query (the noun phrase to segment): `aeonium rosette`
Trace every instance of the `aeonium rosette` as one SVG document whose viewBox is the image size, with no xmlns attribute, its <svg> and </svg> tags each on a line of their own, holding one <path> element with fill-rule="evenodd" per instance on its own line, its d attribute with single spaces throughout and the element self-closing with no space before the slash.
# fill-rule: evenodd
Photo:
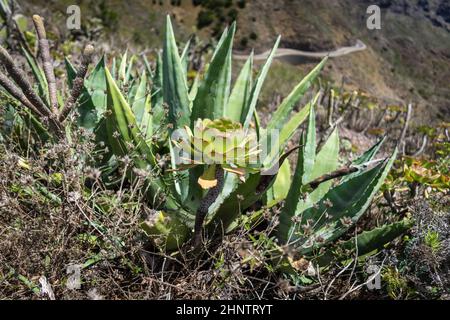
<svg viewBox="0 0 450 320">
<path fill-rule="evenodd" d="M 193 131 L 187 126 L 182 129 L 177 130 L 172 137 L 172 141 L 176 148 L 176 160 L 177 170 L 182 170 L 201 165 L 205 166 L 204 173 L 197 181 L 203 189 L 207 189 L 217 186 L 216 170 L 220 168 L 224 170 L 238 175 L 240 180 L 244 180 L 247 173 L 258 171 L 260 166 L 258 154 L 260 153 L 257 137 L 255 131 L 250 128 L 245 130 L 241 123 L 235 122 L 226 118 L 212 119 L 197 119 L 194 126 Z"/>
</svg>

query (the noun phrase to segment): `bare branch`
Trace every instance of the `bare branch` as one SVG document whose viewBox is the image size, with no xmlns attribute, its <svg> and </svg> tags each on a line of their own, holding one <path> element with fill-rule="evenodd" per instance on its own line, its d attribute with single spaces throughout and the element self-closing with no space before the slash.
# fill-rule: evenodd
<svg viewBox="0 0 450 320">
<path fill-rule="evenodd" d="M 41 118 L 45 116 L 32 104 L 18 87 L 4 74 L 0 71 L 0 85 L 13 97 Z"/>
<path fill-rule="evenodd" d="M 407 109 L 407 111 L 404 124 L 401 135 L 398 142 L 398 146 L 403 146 L 402 149 L 402 153 L 405 154 L 405 144 L 404 140 L 406 136 L 406 134 L 409 124 L 412 112 L 412 105 L 413 104 L 409 103 Z"/>
<path fill-rule="evenodd" d="M 91 45 L 87 45 L 84 50 L 82 57 L 81 64 L 78 70 L 75 78 L 73 82 L 73 85 L 71 93 L 65 104 L 63 109 L 60 114 L 58 118 L 60 122 L 64 121 L 72 109 L 75 103 L 81 94 L 83 89 L 85 76 L 86 76 L 89 64 L 91 63 L 94 51 L 94 47 Z"/>
<path fill-rule="evenodd" d="M 328 102 L 327 115 L 327 119 L 328 125 L 330 128 L 333 124 L 333 120 L 332 122 L 333 117 L 334 105 L 334 97 L 335 99 L 334 90 L 330 88 Z"/>
<path fill-rule="evenodd" d="M 38 36 L 39 52 L 42 59 L 44 73 L 46 77 L 48 85 L 49 94 L 49 98 L 52 112 L 54 116 L 58 116 L 58 107 L 57 94 L 56 81 L 54 73 L 53 65 L 49 50 L 49 45 L 48 41 L 46 37 L 46 33 L 44 25 L 42 19 L 39 15 L 33 15 L 33 20 L 37 35 Z"/>
<path fill-rule="evenodd" d="M 24 72 L 19 68 L 15 64 L 13 60 L 7 51 L 0 45 L 0 62 L 6 69 L 8 74 L 16 83 L 20 87 L 24 94 L 31 103 L 38 111 L 44 115 L 49 116 L 51 115 L 48 108 L 39 97 L 35 92 L 32 86 L 28 81 Z"/>
<path fill-rule="evenodd" d="M 422 139 L 422 143 L 420 147 L 413 155 L 413 157 L 417 157 L 421 155 L 424 151 L 426 147 L 428 142 L 428 138 L 426 134 L 425 133 Z"/>
<path fill-rule="evenodd" d="M 337 178 L 342 177 L 351 173 L 358 171 L 358 167 L 344 167 L 339 169 L 328 174 L 323 175 L 314 180 L 308 184 L 312 189 L 316 189 L 321 183 Z"/>
</svg>

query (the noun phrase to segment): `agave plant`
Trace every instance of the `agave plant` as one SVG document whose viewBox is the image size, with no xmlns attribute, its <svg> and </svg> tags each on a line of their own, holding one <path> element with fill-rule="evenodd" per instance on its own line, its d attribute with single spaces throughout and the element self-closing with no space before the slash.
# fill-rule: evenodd
<svg viewBox="0 0 450 320">
<path fill-rule="evenodd" d="M 260 168 L 256 170 L 247 165 L 241 167 L 238 160 L 227 163 L 219 163 L 219 169 L 214 165 L 203 162 L 196 163 L 187 170 L 184 165 L 180 166 L 175 161 L 174 142 L 170 138 L 165 141 L 172 156 L 172 170 L 161 173 L 160 177 L 149 182 L 149 198 L 153 199 L 162 193 L 166 198 L 158 219 L 151 219 L 151 223 L 144 222 L 143 226 L 150 236 L 159 236 L 170 233 L 171 225 L 185 225 L 186 233 L 193 229 L 197 245 L 201 239 L 201 230 L 204 225 L 209 225 L 212 229 L 220 227 L 226 230 L 239 217 L 241 212 L 260 199 L 276 178 L 276 174 L 265 176 L 261 174 L 265 166 L 272 164 L 271 156 L 277 158 L 277 167 L 288 155 L 282 153 L 284 146 L 297 128 L 307 116 L 312 103 L 308 105 L 289 119 L 290 112 L 322 68 L 324 61 L 317 67 L 297 86 L 280 107 L 266 129 L 259 128 L 255 110 L 257 99 L 277 46 L 279 39 L 254 84 L 252 80 L 252 55 L 246 62 L 232 90 L 231 87 L 231 65 L 232 45 L 235 29 L 235 24 L 224 32 L 207 70 L 201 81 L 195 82 L 189 90 L 187 83 L 186 68 L 177 48 L 169 16 L 167 17 L 166 36 L 162 58 L 162 74 L 157 78 L 162 79 L 162 100 L 168 105 L 168 134 L 184 129 L 188 136 L 195 138 L 200 126 L 215 130 L 216 136 L 226 128 L 238 135 L 240 130 L 246 131 L 253 127 L 260 142 L 271 138 L 265 131 L 281 130 L 279 144 L 267 154 L 267 158 L 260 161 Z M 108 98 L 107 109 L 111 114 L 104 120 L 109 137 L 116 137 L 108 139 L 115 156 L 131 155 L 135 166 L 147 170 L 158 170 L 157 162 L 155 158 L 155 149 L 161 149 L 150 141 L 141 130 L 142 121 L 121 91 L 109 70 L 105 69 Z M 174 249 L 181 245 L 187 235 L 180 235 L 177 240 L 166 244 L 166 248 Z M 202 135 L 202 152 L 213 145 Z M 252 149 L 240 154 L 244 160 L 252 155 Z M 194 146 L 187 144 L 184 149 L 189 153 L 196 151 Z M 211 181 L 209 190 L 203 191 L 207 180 Z M 164 228 L 159 228 L 161 220 L 168 222 Z M 209 150 L 219 153 L 215 147 Z"/>
<path fill-rule="evenodd" d="M 282 210 L 276 236 L 280 244 L 289 246 L 299 256 L 316 256 L 321 263 L 328 262 L 332 255 L 329 251 L 319 250 L 328 246 L 337 240 L 348 231 L 350 227 L 354 226 L 368 208 L 384 181 L 396 157 L 397 150 L 387 159 L 373 159 L 386 138 L 382 139 L 350 164 L 338 169 L 339 141 L 337 129 L 332 132 L 320 151 L 316 154 L 315 112 L 313 107 L 310 112 L 308 128 L 307 132 L 301 136 L 301 145 L 294 176 Z M 344 249 L 358 248 L 358 254 L 362 256 L 376 249 L 393 240 L 411 227 L 412 220 L 406 219 L 399 222 L 383 225 L 370 231 L 365 231 L 340 245 Z M 339 181 L 333 186 L 332 178 Z"/>
<path fill-rule="evenodd" d="M 382 142 L 365 153 L 349 167 L 338 169 L 338 133 L 334 130 L 316 157 L 315 152 L 315 118 L 314 107 L 317 97 L 298 112 L 294 111 L 294 107 L 323 67 L 326 58 L 302 80 L 279 106 L 266 128 L 261 129 L 255 109 L 259 93 L 279 42 L 278 40 L 255 81 L 252 78 L 252 55 L 245 63 L 233 87 L 231 87 L 231 66 L 232 44 L 235 28 L 234 24 L 223 33 L 202 80 L 188 87 L 185 67 L 176 45 L 170 19 L 167 17 L 166 34 L 162 60 L 162 99 L 168 106 L 168 131 L 184 130 L 188 140 L 183 144 L 171 139 L 166 140 L 172 156 L 172 170 L 161 173 L 161 178 L 150 182 L 150 195 L 163 191 L 167 199 L 156 217 L 141 224 L 151 238 L 163 239 L 166 249 L 172 250 L 177 248 L 188 239 L 187 235 L 193 231 L 194 242 L 197 247 L 202 240 L 201 233 L 204 227 L 211 232 L 227 232 L 234 228 L 243 212 L 259 200 L 272 194 L 270 205 L 274 205 L 287 198 L 281 216 L 277 237 L 280 242 L 295 248 L 302 254 L 307 254 L 336 240 L 361 217 L 381 185 L 396 155 L 375 163 L 372 159 Z M 110 137 L 114 129 L 120 132 L 121 147 L 114 148 L 118 154 L 134 154 L 136 163 L 145 168 L 155 168 L 154 150 L 155 146 L 143 139 L 139 121 L 107 70 L 108 106 L 114 116 L 107 119 Z M 253 127 L 259 144 L 266 144 L 272 149 L 258 164 L 257 168 L 247 165 L 239 166 L 238 161 L 225 162 L 199 161 L 180 165 L 176 162 L 175 145 L 191 156 L 195 153 L 221 155 L 238 147 L 233 144 L 230 150 L 215 147 L 211 136 L 200 134 L 209 127 L 215 131 L 215 137 L 221 136 L 223 128 L 227 128 L 239 132 Z M 288 193 L 278 190 L 276 179 L 286 179 L 286 174 L 262 175 L 275 156 L 282 172 L 288 172 L 289 167 L 282 163 L 289 153 L 283 153 L 284 146 L 310 113 L 308 132 L 303 140 L 295 175 Z M 410 224 L 403 222 L 398 225 L 388 225 L 369 234 L 371 238 L 370 245 L 384 243 L 398 236 Z M 280 130 L 277 146 L 266 142 L 271 138 L 270 130 Z M 331 189 L 332 179 L 342 178 L 336 187 Z M 311 234 L 302 233 L 305 226 L 310 226 Z M 244 158 L 250 155 L 245 152 L 239 152 Z M 199 140 L 200 148 L 195 146 L 195 139 Z M 133 150 L 125 148 L 131 145 Z"/>
<path fill-rule="evenodd" d="M 326 58 L 317 65 L 292 91 L 280 104 L 265 128 L 260 125 L 256 109 L 259 94 L 279 43 L 279 37 L 257 77 L 253 80 L 253 55 L 249 56 L 232 87 L 231 80 L 232 46 L 236 25 L 225 30 L 202 77 L 197 77 L 189 88 L 187 78 L 187 46 L 180 55 L 170 20 L 167 16 L 165 40 L 162 55 L 158 58 L 155 71 L 148 67 L 139 75 L 134 74 L 126 53 L 108 69 L 103 57 L 84 82 L 78 81 L 87 73 L 84 67 L 77 70 L 66 60 L 69 83 L 73 91 L 77 88 L 80 98 L 76 107 L 79 115 L 77 124 L 96 133 L 96 141 L 108 144 L 110 153 L 99 165 L 110 167 L 121 157 L 128 157 L 132 160 L 126 171 L 129 181 L 136 179 L 135 169 L 151 171 L 153 177 L 146 182 L 147 201 L 155 210 L 155 214 L 142 222 L 142 228 L 159 247 L 166 250 L 176 250 L 192 237 L 197 248 L 202 242 L 203 229 L 211 236 L 231 231 L 238 225 L 247 209 L 262 200 L 270 207 L 286 200 L 280 216 L 280 224 L 275 235 L 280 244 L 289 246 L 301 255 L 310 255 L 340 238 L 365 212 L 382 183 L 395 158 L 395 153 L 387 159 L 373 160 L 382 142 L 378 143 L 349 165 L 338 169 L 339 138 L 336 129 L 316 155 L 315 110 L 318 95 L 297 112 L 295 107 L 324 66 Z M 362 233 L 356 241 L 343 243 L 343 247 L 361 246 L 360 252 L 367 252 L 395 238 L 410 225 L 407 220 Z M 285 152 L 285 146 L 309 114 L 308 132 L 302 135 L 294 178 L 290 179 L 290 166 L 286 159 L 297 147 Z M 54 126 L 58 126 L 67 115 L 51 98 L 54 94 L 53 81 L 42 82 L 43 91 L 49 98 L 45 112 L 50 115 L 52 109 L 58 115 Z M 23 96 L 14 96 L 31 112 L 38 114 L 28 102 L 36 100 L 36 92 L 27 89 Z M 158 156 L 161 152 L 170 155 L 170 171 L 161 166 Z M 180 150 L 193 157 L 194 162 L 182 163 L 177 161 Z M 183 140 L 173 139 L 175 133 L 181 130 L 188 139 Z M 231 141 L 225 145 L 216 145 L 216 138 Z M 266 146 L 265 153 L 259 153 L 257 146 Z M 201 154 L 201 161 L 195 161 L 197 153 Z M 257 155 L 256 164 L 248 160 Z M 68 104 L 73 105 L 76 100 L 72 99 Z M 247 133 L 254 132 L 254 137 Z M 274 139 L 273 132 L 278 133 Z"/>
</svg>

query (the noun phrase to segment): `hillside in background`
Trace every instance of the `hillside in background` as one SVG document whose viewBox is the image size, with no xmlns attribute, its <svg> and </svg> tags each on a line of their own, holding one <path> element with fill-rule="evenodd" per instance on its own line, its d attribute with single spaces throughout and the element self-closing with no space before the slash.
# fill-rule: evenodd
<svg viewBox="0 0 450 320">
<path fill-rule="evenodd" d="M 137 1 L 129 2 L 112 0 L 108 1 L 82 0 L 78 2 L 82 9 L 82 20 L 87 32 L 97 31 L 102 37 L 106 37 L 112 48 L 121 50 L 133 43 L 138 47 L 160 47 L 164 13 L 169 12 L 175 17 L 178 38 L 185 41 L 195 32 L 201 41 L 208 41 L 211 35 L 217 36 L 223 25 L 237 18 L 238 25 L 236 49 L 248 53 L 253 47 L 257 53 L 270 49 L 278 34 L 282 35 L 281 47 L 310 51 L 324 51 L 355 44 L 359 38 L 367 45 L 367 50 L 332 59 L 323 75 L 337 86 L 342 84 L 350 89 L 361 89 L 388 103 L 413 103 L 415 107 L 414 118 L 427 122 L 434 119 L 448 120 L 450 98 L 450 3 L 446 0 L 393 0 L 375 1 L 382 8 L 381 30 L 368 30 L 366 26 L 366 10 L 374 1 L 348 0 L 337 1 L 319 0 L 241 1 L 219 0 Z M 275 83 L 283 83 L 271 88 L 271 92 L 283 95 L 315 62 L 311 61 L 294 67 L 281 63 L 275 64 L 271 79 Z M 21 3 L 27 13 L 38 12 L 46 16 L 49 12 L 58 13 L 63 22 L 65 8 L 74 1 L 38 1 Z M 60 23 L 59 32 L 64 33 L 64 24 Z M 59 16 L 53 13 L 52 20 Z M 103 27 L 98 29 L 97 22 Z"/>
</svg>

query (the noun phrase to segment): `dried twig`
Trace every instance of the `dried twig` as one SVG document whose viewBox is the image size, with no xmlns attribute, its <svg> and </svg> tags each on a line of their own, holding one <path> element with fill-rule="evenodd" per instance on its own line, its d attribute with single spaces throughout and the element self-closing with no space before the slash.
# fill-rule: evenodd
<svg viewBox="0 0 450 320">
<path fill-rule="evenodd" d="M 383 111 L 380 117 L 377 121 L 376 123 L 376 127 L 380 127 L 387 114 L 388 110 L 387 106 Z"/>
<path fill-rule="evenodd" d="M 39 52 L 42 59 L 43 69 L 47 80 L 49 93 L 49 98 L 52 112 L 55 117 L 58 115 L 58 107 L 57 94 L 56 81 L 54 73 L 53 65 L 49 50 L 49 45 L 48 41 L 46 37 L 46 33 L 44 25 L 42 19 L 39 15 L 33 15 L 33 20 L 37 35 L 38 36 Z"/>
<path fill-rule="evenodd" d="M 332 127 L 333 123 L 332 118 L 333 120 L 334 102 L 334 98 L 335 96 L 334 91 L 332 88 L 329 92 L 327 114 L 327 118 L 328 126 L 331 127 Z"/>
<path fill-rule="evenodd" d="M 370 276 L 364 283 L 360 284 L 355 287 L 352 284 L 352 286 L 349 291 L 342 295 L 339 299 L 339 300 L 343 300 L 344 299 L 350 294 L 358 290 L 369 283 L 373 281 L 376 277 L 380 276 L 382 268 L 383 268 L 386 258 L 387 257 L 385 257 L 382 262 L 380 267 L 378 268 L 377 272 Z M 356 284 L 356 280 L 355 282 L 354 284 Z"/>
<path fill-rule="evenodd" d="M 391 190 L 388 189 L 383 192 L 383 195 L 389 206 L 393 212 L 394 213 L 398 213 L 398 209 L 395 203 L 395 199 L 392 193 L 391 194 Z"/>
<path fill-rule="evenodd" d="M 350 128 L 354 128 L 356 127 L 356 123 L 359 118 L 360 109 L 359 108 L 361 101 L 359 98 L 356 98 L 351 105 L 352 109 L 351 115 L 350 118 L 350 122 L 349 126 Z"/>
<path fill-rule="evenodd" d="M 1 72 L 0 73 L 0 84 L 9 94 L 20 102 L 41 118 L 45 116 L 31 103 L 20 89 L 5 75 Z"/>
<path fill-rule="evenodd" d="M 409 124 L 412 112 L 412 103 L 408 104 L 406 116 L 405 115 L 405 120 L 401 135 L 398 141 L 398 146 L 402 146 L 402 153 L 405 154 L 405 143 L 404 141 Z"/>
<path fill-rule="evenodd" d="M 51 116 L 48 108 L 39 97 L 35 92 L 32 86 L 27 80 L 25 73 L 19 68 L 15 64 L 12 58 L 9 54 L 6 49 L 0 46 L 0 62 L 5 68 L 8 74 L 15 82 L 21 89 L 23 93 L 28 99 L 36 108 L 41 113 L 47 116 Z"/>
<path fill-rule="evenodd" d="M 362 129 L 360 132 L 361 133 L 365 133 L 371 126 L 374 119 L 374 110 L 372 109 L 370 109 L 369 119 L 367 123 Z"/>
<path fill-rule="evenodd" d="M 358 167 L 344 167 L 327 174 L 323 175 L 314 180 L 308 184 L 312 189 L 316 189 L 321 183 L 337 178 L 342 177 L 351 173 L 358 171 Z"/>
<path fill-rule="evenodd" d="M 420 147 L 413 155 L 413 157 L 417 157 L 423 153 L 426 147 L 428 142 L 428 138 L 426 134 L 425 133 L 422 139 L 422 143 Z"/>
<path fill-rule="evenodd" d="M 73 85 L 71 93 L 64 106 L 64 107 L 59 115 L 58 120 L 62 122 L 64 121 L 72 109 L 75 103 L 81 94 L 84 85 L 84 81 L 88 68 L 88 67 L 91 62 L 94 51 L 94 47 L 91 45 L 87 45 L 84 50 L 82 58 L 81 64 L 78 70 L 75 78 L 73 82 Z"/>
</svg>

